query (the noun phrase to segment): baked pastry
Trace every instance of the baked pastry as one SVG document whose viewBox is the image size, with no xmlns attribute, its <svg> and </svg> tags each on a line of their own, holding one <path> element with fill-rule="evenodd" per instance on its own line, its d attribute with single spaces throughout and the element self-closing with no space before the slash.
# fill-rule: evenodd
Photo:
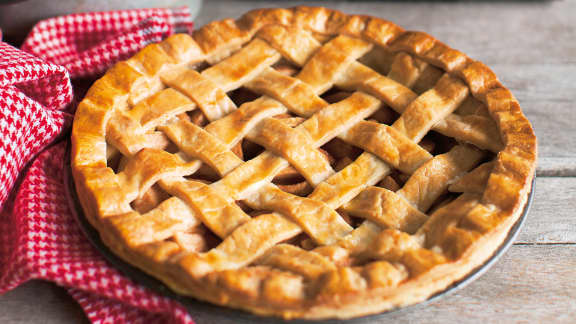
<svg viewBox="0 0 576 324">
<path fill-rule="evenodd" d="M 180 34 L 146 47 L 129 60 L 118 63 L 91 87 L 76 113 L 72 136 L 72 168 L 77 191 L 86 216 L 106 243 L 119 256 L 166 283 L 179 294 L 259 314 L 293 318 L 346 318 L 371 314 L 419 302 L 457 281 L 489 258 L 504 239 L 524 207 L 535 171 L 536 137 L 516 100 L 488 67 L 424 33 L 407 31 L 391 23 L 374 17 L 350 15 L 324 8 L 299 7 L 291 9 L 266 9 L 251 11 L 237 20 L 226 19 L 206 25 L 191 36 Z"/>
</svg>

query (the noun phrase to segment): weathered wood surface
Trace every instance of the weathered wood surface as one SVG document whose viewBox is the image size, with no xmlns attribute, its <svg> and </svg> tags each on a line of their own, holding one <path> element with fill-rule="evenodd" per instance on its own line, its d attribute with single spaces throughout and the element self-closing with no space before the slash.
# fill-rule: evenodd
<svg viewBox="0 0 576 324">
<path fill-rule="evenodd" d="M 576 244 L 576 178 L 572 177 L 542 177 L 536 179 L 533 203 L 530 209 L 523 227 L 516 241 L 519 244 Z M 576 259 L 576 253 L 573 258 Z"/>
<path fill-rule="evenodd" d="M 576 181 L 576 1 L 510 2 L 417 3 L 368 1 L 364 2 L 331 1 L 327 2 L 309 1 L 292 2 L 282 1 L 218 1 L 206 0 L 197 23 L 197 27 L 216 19 L 235 17 L 252 8 L 260 7 L 291 6 L 299 4 L 327 6 L 351 13 L 376 15 L 395 22 L 408 29 L 424 30 L 448 44 L 489 65 L 515 94 L 535 128 L 539 141 L 540 156 L 534 201 L 526 223 L 515 244 L 493 268 L 482 277 L 457 293 L 430 304 L 389 315 L 373 322 L 424 323 L 540 322 L 575 323 L 576 314 Z M 0 323 L 81 323 L 87 321 L 78 305 L 60 288 L 44 282 L 32 282 L 0 297 Z M 204 314 L 195 316 L 198 323 L 237 323 L 236 319 L 225 320 Z"/>
</svg>

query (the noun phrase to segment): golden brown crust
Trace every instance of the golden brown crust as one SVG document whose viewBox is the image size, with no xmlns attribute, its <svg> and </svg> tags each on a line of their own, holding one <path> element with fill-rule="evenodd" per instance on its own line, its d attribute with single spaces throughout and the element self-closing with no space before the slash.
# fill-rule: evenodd
<svg viewBox="0 0 576 324">
<path fill-rule="evenodd" d="M 408 32 L 390 22 L 367 16 L 348 15 L 325 8 L 299 7 L 288 9 L 256 9 L 235 20 L 229 19 L 208 24 L 190 36 L 174 35 L 160 43 L 148 46 L 132 58 L 115 66 L 93 85 L 77 109 L 72 134 L 72 171 L 84 212 L 109 247 L 127 261 L 158 277 L 180 294 L 256 313 L 291 318 L 351 318 L 420 302 L 466 275 L 493 254 L 523 210 L 534 174 L 537 152 L 536 136 L 514 97 L 487 66 L 421 32 Z M 341 170 L 335 171 L 318 147 L 335 136 L 366 151 Z M 315 190 L 306 198 L 287 193 L 268 181 L 289 165 L 298 170 Z M 433 156 L 415 144 L 431 129 L 462 142 L 445 153 Z M 171 197 L 141 215 L 130 204 L 143 196 L 156 184 Z M 245 163 L 231 151 L 244 137 L 271 150 Z M 237 108 L 225 93 L 242 85 L 265 96 Z M 372 186 L 384 178 L 395 168 L 412 175 L 397 191 Z M 203 160 L 223 179 L 211 185 L 182 178 L 199 170 Z M 378 111 L 382 102 L 401 115 L 391 126 L 363 120 Z M 202 223 L 223 241 L 205 253 L 210 244 L 198 234 L 187 240 L 182 236 Z M 333 85 L 356 92 L 331 105 L 319 96 Z M 282 57 L 303 70 L 294 77 L 276 71 L 270 67 Z M 370 51 L 390 54 L 372 69 L 356 61 Z M 196 108 L 209 122 L 205 129 L 177 116 Z M 436 207 L 428 218 L 425 213 L 448 189 L 462 193 L 458 199 Z M 292 127 L 270 117 L 288 112 L 308 118 Z M 340 207 L 353 216 L 368 219 L 355 229 L 334 210 Z M 301 247 L 280 243 L 304 232 L 314 242 Z M 463 142 L 497 153 L 488 166 L 467 173 L 489 154 Z M 234 201 L 241 200 L 252 209 L 274 211 L 250 218 Z M 108 161 L 120 153 L 126 160 L 113 171 Z M 264 184 L 256 194 L 249 182 L 260 175 Z M 481 108 L 457 108 L 472 96 Z M 186 68 L 207 61 L 211 66 L 200 73 Z M 246 68 L 245 53 L 256 61 L 250 69 Z M 165 152 L 174 144 L 182 154 Z M 384 142 L 394 149 L 378 146 Z"/>
</svg>

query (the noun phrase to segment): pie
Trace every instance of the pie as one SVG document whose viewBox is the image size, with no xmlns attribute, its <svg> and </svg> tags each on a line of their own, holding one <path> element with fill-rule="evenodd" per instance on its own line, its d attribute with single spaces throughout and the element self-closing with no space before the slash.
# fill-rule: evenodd
<svg viewBox="0 0 576 324">
<path fill-rule="evenodd" d="M 417 303 L 450 286 L 486 261 L 502 243 L 525 206 L 534 175 L 537 152 L 535 133 L 515 98 L 487 66 L 421 32 L 406 31 L 391 22 L 368 16 L 350 15 L 324 8 L 299 7 L 290 9 L 264 9 L 251 11 L 237 20 L 228 19 L 211 23 L 189 35 L 178 34 L 146 47 L 130 59 L 118 63 L 94 83 L 76 111 L 72 135 L 72 173 L 84 213 L 109 248 L 125 260 L 161 280 L 179 294 L 266 316 L 315 319 L 356 317 Z"/>
</svg>

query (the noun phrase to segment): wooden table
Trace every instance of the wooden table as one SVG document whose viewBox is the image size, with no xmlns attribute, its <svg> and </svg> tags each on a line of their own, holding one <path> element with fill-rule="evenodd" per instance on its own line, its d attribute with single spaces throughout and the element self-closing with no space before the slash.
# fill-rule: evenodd
<svg viewBox="0 0 576 324">
<path fill-rule="evenodd" d="M 408 29 L 424 30 L 448 44 L 489 65 L 513 92 L 535 128 L 539 141 L 539 160 L 534 201 L 526 223 L 516 242 L 499 262 L 485 275 L 464 289 L 430 305 L 388 315 L 380 321 L 437 323 L 457 321 L 470 322 L 534 322 L 575 323 L 576 317 L 576 179 L 576 1 L 485 3 L 480 2 L 462 3 L 341 2 L 321 2 L 320 4 L 347 12 L 376 15 L 395 22 Z M 60 288 L 46 282 L 30 282 L 0 297 L 0 323 L 74 323 L 87 321 L 78 305 Z M 235 17 L 248 10 L 256 7 L 293 5 L 293 2 L 275 1 L 206 1 L 196 26 L 225 17 Z M 196 316 L 197 323 L 217 323 L 211 316 Z"/>
</svg>

